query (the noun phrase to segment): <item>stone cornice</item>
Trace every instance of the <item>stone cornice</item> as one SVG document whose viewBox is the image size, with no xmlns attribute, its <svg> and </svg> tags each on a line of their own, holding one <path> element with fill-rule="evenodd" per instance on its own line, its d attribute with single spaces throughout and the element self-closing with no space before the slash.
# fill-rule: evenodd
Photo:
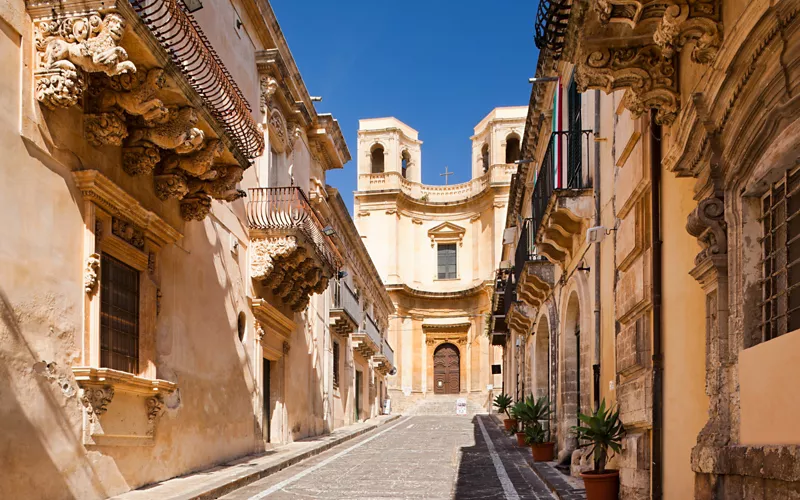
<svg viewBox="0 0 800 500">
<path fill-rule="evenodd" d="M 466 298 L 481 294 L 487 291 L 491 292 L 493 289 L 493 282 L 490 280 L 486 280 L 475 286 L 466 289 L 454 291 L 447 291 L 441 292 L 416 289 L 404 284 L 387 284 L 386 289 L 390 292 L 399 292 L 415 298 L 440 299 L 455 299 Z"/>
<path fill-rule="evenodd" d="M 289 341 L 296 327 L 296 323 L 281 312 L 267 301 L 263 299 L 248 297 L 248 302 L 255 317 L 261 324 L 275 331 Z"/>
<path fill-rule="evenodd" d="M 177 242 L 183 235 L 154 213 L 146 209 L 135 199 L 106 177 L 96 170 L 73 171 L 73 178 L 84 199 L 90 201 L 112 215 L 123 217 L 145 231 L 147 237 L 153 241 L 159 248 Z"/>
</svg>

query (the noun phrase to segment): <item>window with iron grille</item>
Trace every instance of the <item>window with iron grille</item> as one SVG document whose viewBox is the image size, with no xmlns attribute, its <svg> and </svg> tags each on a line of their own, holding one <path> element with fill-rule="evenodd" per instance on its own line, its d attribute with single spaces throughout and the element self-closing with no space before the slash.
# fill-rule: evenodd
<svg viewBox="0 0 800 500">
<path fill-rule="evenodd" d="M 340 346 L 339 342 L 333 341 L 333 383 L 334 387 L 338 387 L 340 379 L 340 368 L 339 370 L 340 362 Z"/>
<path fill-rule="evenodd" d="M 100 355 L 101 366 L 130 373 L 138 373 L 139 349 L 139 271 L 103 253 L 101 260 Z"/>
<path fill-rule="evenodd" d="M 438 244 L 438 279 L 457 279 L 457 253 L 456 244 Z"/>
<path fill-rule="evenodd" d="M 762 211 L 761 218 L 763 233 L 761 242 L 763 255 L 762 308 L 762 322 L 761 327 L 762 341 L 767 341 L 800 328 L 800 167 L 786 173 L 784 178 L 772 185 L 762 199 Z"/>
</svg>

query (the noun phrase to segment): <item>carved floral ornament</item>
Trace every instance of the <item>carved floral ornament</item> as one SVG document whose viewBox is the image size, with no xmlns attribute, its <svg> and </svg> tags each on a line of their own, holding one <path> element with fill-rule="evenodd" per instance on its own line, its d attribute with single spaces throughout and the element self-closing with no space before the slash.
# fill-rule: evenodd
<svg viewBox="0 0 800 500">
<path fill-rule="evenodd" d="M 163 200 L 174 198 L 180 201 L 182 217 L 186 220 L 202 220 L 209 213 L 212 199 L 233 201 L 246 195 L 235 187 L 242 177 L 243 166 L 216 163 L 225 150 L 221 140 L 208 137 L 200 125 L 197 111 L 189 106 L 167 105 L 158 97 L 166 83 L 165 71 L 160 68 L 145 69 L 128 60 L 128 53 L 120 44 L 126 29 L 125 19 L 120 14 L 107 9 L 85 13 L 57 13 L 37 7 L 31 12 L 34 19 L 34 42 L 35 46 L 34 95 L 43 106 L 51 110 L 70 108 L 83 101 L 86 113 L 83 117 L 84 137 L 94 147 L 122 147 L 122 168 L 131 176 L 154 174 L 154 184 L 157 195 Z"/>
</svg>

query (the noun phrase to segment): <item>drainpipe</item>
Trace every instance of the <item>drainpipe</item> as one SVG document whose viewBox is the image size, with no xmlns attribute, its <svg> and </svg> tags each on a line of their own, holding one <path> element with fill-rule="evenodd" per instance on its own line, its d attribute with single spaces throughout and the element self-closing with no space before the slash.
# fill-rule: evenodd
<svg viewBox="0 0 800 500">
<path fill-rule="evenodd" d="M 662 145 L 662 127 L 655 123 L 655 110 L 651 111 L 650 137 L 652 194 L 651 224 L 652 230 L 652 246 L 653 322 L 653 380 L 652 469 L 652 499 L 657 500 L 662 499 L 663 465 L 662 432 L 663 410 L 662 315 L 662 252 L 661 229 L 661 167 Z"/>
<path fill-rule="evenodd" d="M 594 339 L 595 343 L 594 348 L 593 378 L 594 408 L 598 408 L 600 403 L 600 379 L 601 345 L 601 252 L 600 241 L 595 243 L 594 282 L 594 320 L 595 324 Z M 601 103 L 600 98 L 600 90 L 595 90 L 594 143 L 594 152 L 595 156 L 593 186 L 595 206 L 595 216 L 594 227 L 601 226 L 601 189 L 600 176 L 601 172 L 600 157 L 600 144 L 599 140 Z"/>
</svg>

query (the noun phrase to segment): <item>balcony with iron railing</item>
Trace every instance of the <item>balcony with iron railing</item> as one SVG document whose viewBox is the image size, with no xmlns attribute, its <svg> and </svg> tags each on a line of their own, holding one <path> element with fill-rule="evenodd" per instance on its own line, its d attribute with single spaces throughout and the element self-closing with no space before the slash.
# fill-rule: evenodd
<svg viewBox="0 0 800 500">
<path fill-rule="evenodd" d="M 375 321 L 368 313 L 362 322 L 362 326 L 358 332 L 354 333 L 352 337 L 354 342 L 354 349 L 361 353 L 364 357 L 368 359 L 381 352 L 383 341 L 380 330 Z"/>
<path fill-rule="evenodd" d="M 535 240 L 536 234 L 532 219 L 524 219 L 515 254 L 515 263 L 514 270 L 516 282 L 516 290 L 518 298 L 533 308 L 539 308 L 549 295 L 554 283 L 554 265 L 538 252 Z"/>
<path fill-rule="evenodd" d="M 569 18 L 570 18 L 572 0 L 540 0 L 537 13 L 535 29 L 535 42 L 537 47 L 541 50 L 550 52 L 555 60 L 559 59 L 563 50 L 565 44 Z"/>
<path fill-rule="evenodd" d="M 342 259 L 330 238 L 323 233 L 324 227 L 312 208 L 304 192 L 298 187 L 250 188 L 246 212 L 251 240 L 251 277 L 269 289 L 295 310 L 303 309 L 312 293 L 321 293 L 327 288 L 331 277 L 335 274 Z"/>
<path fill-rule="evenodd" d="M 348 335 L 357 330 L 362 321 L 363 313 L 357 297 L 348 284 L 344 281 L 338 280 L 333 280 L 331 287 L 331 294 L 332 302 L 330 312 L 330 318 L 331 328 L 341 335 Z"/>
<path fill-rule="evenodd" d="M 498 269 L 496 273 L 492 303 L 492 307 L 488 328 L 493 345 L 504 345 L 508 333 L 508 329 L 506 321 L 506 292 L 507 278 L 511 271 L 508 269 Z"/>
<path fill-rule="evenodd" d="M 395 366 L 394 363 L 394 351 L 385 338 L 382 340 L 380 352 L 376 353 L 372 359 L 378 363 L 376 366 L 377 370 L 384 375 L 389 374 Z"/>
<path fill-rule="evenodd" d="M 588 156 L 594 133 L 588 130 L 575 131 L 553 132 L 537 175 L 533 191 L 531 209 L 530 236 L 536 243 L 536 253 L 547 258 L 552 262 L 564 265 L 571 259 L 575 245 L 585 225 L 593 214 L 592 191 L 592 183 L 588 171 Z"/>
</svg>

